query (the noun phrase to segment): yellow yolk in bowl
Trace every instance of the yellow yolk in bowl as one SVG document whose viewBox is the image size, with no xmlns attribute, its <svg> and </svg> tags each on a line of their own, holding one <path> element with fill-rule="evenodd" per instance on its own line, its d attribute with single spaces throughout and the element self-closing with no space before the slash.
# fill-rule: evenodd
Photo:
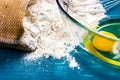
<svg viewBox="0 0 120 80">
<path fill-rule="evenodd" d="M 111 40 L 101 36 L 97 35 L 95 35 L 92 42 L 94 47 L 99 50 L 106 52 L 111 52 L 115 43 L 115 41 Z M 112 37 L 113 38 L 117 38 L 115 35 L 109 32 L 100 32 L 100 33 L 105 35 L 108 36 Z"/>
</svg>

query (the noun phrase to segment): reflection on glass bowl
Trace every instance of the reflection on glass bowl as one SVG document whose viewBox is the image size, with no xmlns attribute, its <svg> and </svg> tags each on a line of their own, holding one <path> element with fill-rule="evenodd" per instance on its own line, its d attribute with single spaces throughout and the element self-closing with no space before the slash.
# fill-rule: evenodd
<svg viewBox="0 0 120 80">
<path fill-rule="evenodd" d="M 81 3 L 80 1 L 75 3 L 73 2 L 78 0 L 56 0 L 59 7 L 60 11 L 64 24 L 64 25 L 75 28 L 75 27 L 79 27 L 80 31 L 80 45 L 84 50 L 88 51 L 88 53 L 92 56 L 93 56 L 97 59 L 101 60 L 102 62 L 119 68 L 120 66 L 120 32 L 120 17 L 118 16 L 113 15 L 109 16 L 105 15 L 105 11 L 101 4 L 97 2 L 94 2 L 90 4 L 86 4 L 85 2 Z M 71 30 L 71 31 L 73 34 L 75 33 Z"/>
</svg>

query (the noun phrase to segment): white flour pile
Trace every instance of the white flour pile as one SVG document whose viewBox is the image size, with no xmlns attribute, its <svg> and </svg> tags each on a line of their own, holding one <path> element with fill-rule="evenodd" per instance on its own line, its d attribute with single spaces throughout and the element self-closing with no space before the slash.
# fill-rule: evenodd
<svg viewBox="0 0 120 80">
<path fill-rule="evenodd" d="M 31 47 L 36 46 L 38 46 L 37 47 L 36 51 L 33 52 L 26 55 L 25 58 L 25 59 L 30 60 L 35 60 L 39 58 L 45 56 L 43 57 L 49 58 L 47 57 L 51 56 L 57 59 L 61 59 L 62 57 L 66 57 L 68 62 L 70 62 L 69 66 L 72 68 L 77 67 L 79 67 L 78 63 L 76 62 L 75 58 L 70 55 L 69 52 L 73 50 L 75 46 L 79 45 L 80 41 L 81 35 L 83 32 L 79 27 L 70 26 L 70 25 L 65 26 L 63 22 L 59 12 L 58 7 L 55 0 L 32 0 L 31 5 L 28 7 L 27 14 L 23 21 L 24 22 L 25 30 L 26 32 L 24 37 L 24 41 L 29 42 L 30 39 L 31 41 Z M 83 19 L 84 18 L 89 21 L 89 16 L 91 21 L 92 17 L 95 21 L 95 17 L 97 19 L 105 15 L 104 14 L 103 8 L 98 9 L 100 10 L 95 10 L 91 8 L 96 7 L 96 5 L 94 5 L 96 2 L 96 0 L 69 0 L 72 1 L 68 3 L 70 3 L 70 8 L 75 14 L 72 15 L 75 15 L 77 13 L 78 15 L 79 13 L 79 19 Z M 90 9 L 88 10 L 86 10 L 87 6 Z M 88 6 L 85 5 L 89 3 L 89 6 Z M 81 7 L 81 9 L 77 8 L 80 7 Z M 96 13 L 101 12 L 98 14 Z M 66 0 L 65 0 L 66 2 L 68 1 Z M 76 2 L 79 1 L 81 2 Z M 82 14 L 80 13 L 83 12 Z M 86 22 L 85 19 L 84 21 Z"/>
<path fill-rule="evenodd" d="M 105 17 L 105 11 L 102 5 L 102 4 L 99 3 L 99 0 L 68 0 L 70 1 L 65 3 L 70 4 L 68 9 L 68 13 L 77 20 L 80 21 L 85 24 L 89 26 L 92 25 L 94 26 L 91 27 L 97 27 L 95 26 L 94 25 L 96 22 L 97 24 L 97 21 L 104 17 Z M 94 24 L 93 23 L 94 21 Z"/>
</svg>

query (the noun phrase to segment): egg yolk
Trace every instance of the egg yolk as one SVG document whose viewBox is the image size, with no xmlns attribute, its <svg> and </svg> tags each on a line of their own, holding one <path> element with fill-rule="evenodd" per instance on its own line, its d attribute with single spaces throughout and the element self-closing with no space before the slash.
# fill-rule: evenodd
<svg viewBox="0 0 120 80">
<path fill-rule="evenodd" d="M 99 50 L 106 52 L 111 52 L 115 43 L 115 41 L 111 40 L 101 36 L 97 35 L 95 35 L 92 42 L 94 47 Z M 115 38 L 117 38 L 115 35 L 109 32 L 100 32 L 100 33 L 105 35 L 108 36 Z"/>
</svg>

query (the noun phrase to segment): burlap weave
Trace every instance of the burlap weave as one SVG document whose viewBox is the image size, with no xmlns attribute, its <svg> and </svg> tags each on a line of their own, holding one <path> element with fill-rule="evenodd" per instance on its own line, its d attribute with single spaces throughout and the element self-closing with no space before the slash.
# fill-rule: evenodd
<svg viewBox="0 0 120 80">
<path fill-rule="evenodd" d="M 23 22 L 23 18 L 25 15 L 26 9 L 28 5 L 29 0 L 0 0 L 0 47 L 7 47 L 14 48 L 22 50 L 31 51 L 31 50 L 27 45 L 23 44 L 21 44 L 20 40 L 22 36 L 24 33 L 23 23 L 21 22 Z"/>
</svg>

